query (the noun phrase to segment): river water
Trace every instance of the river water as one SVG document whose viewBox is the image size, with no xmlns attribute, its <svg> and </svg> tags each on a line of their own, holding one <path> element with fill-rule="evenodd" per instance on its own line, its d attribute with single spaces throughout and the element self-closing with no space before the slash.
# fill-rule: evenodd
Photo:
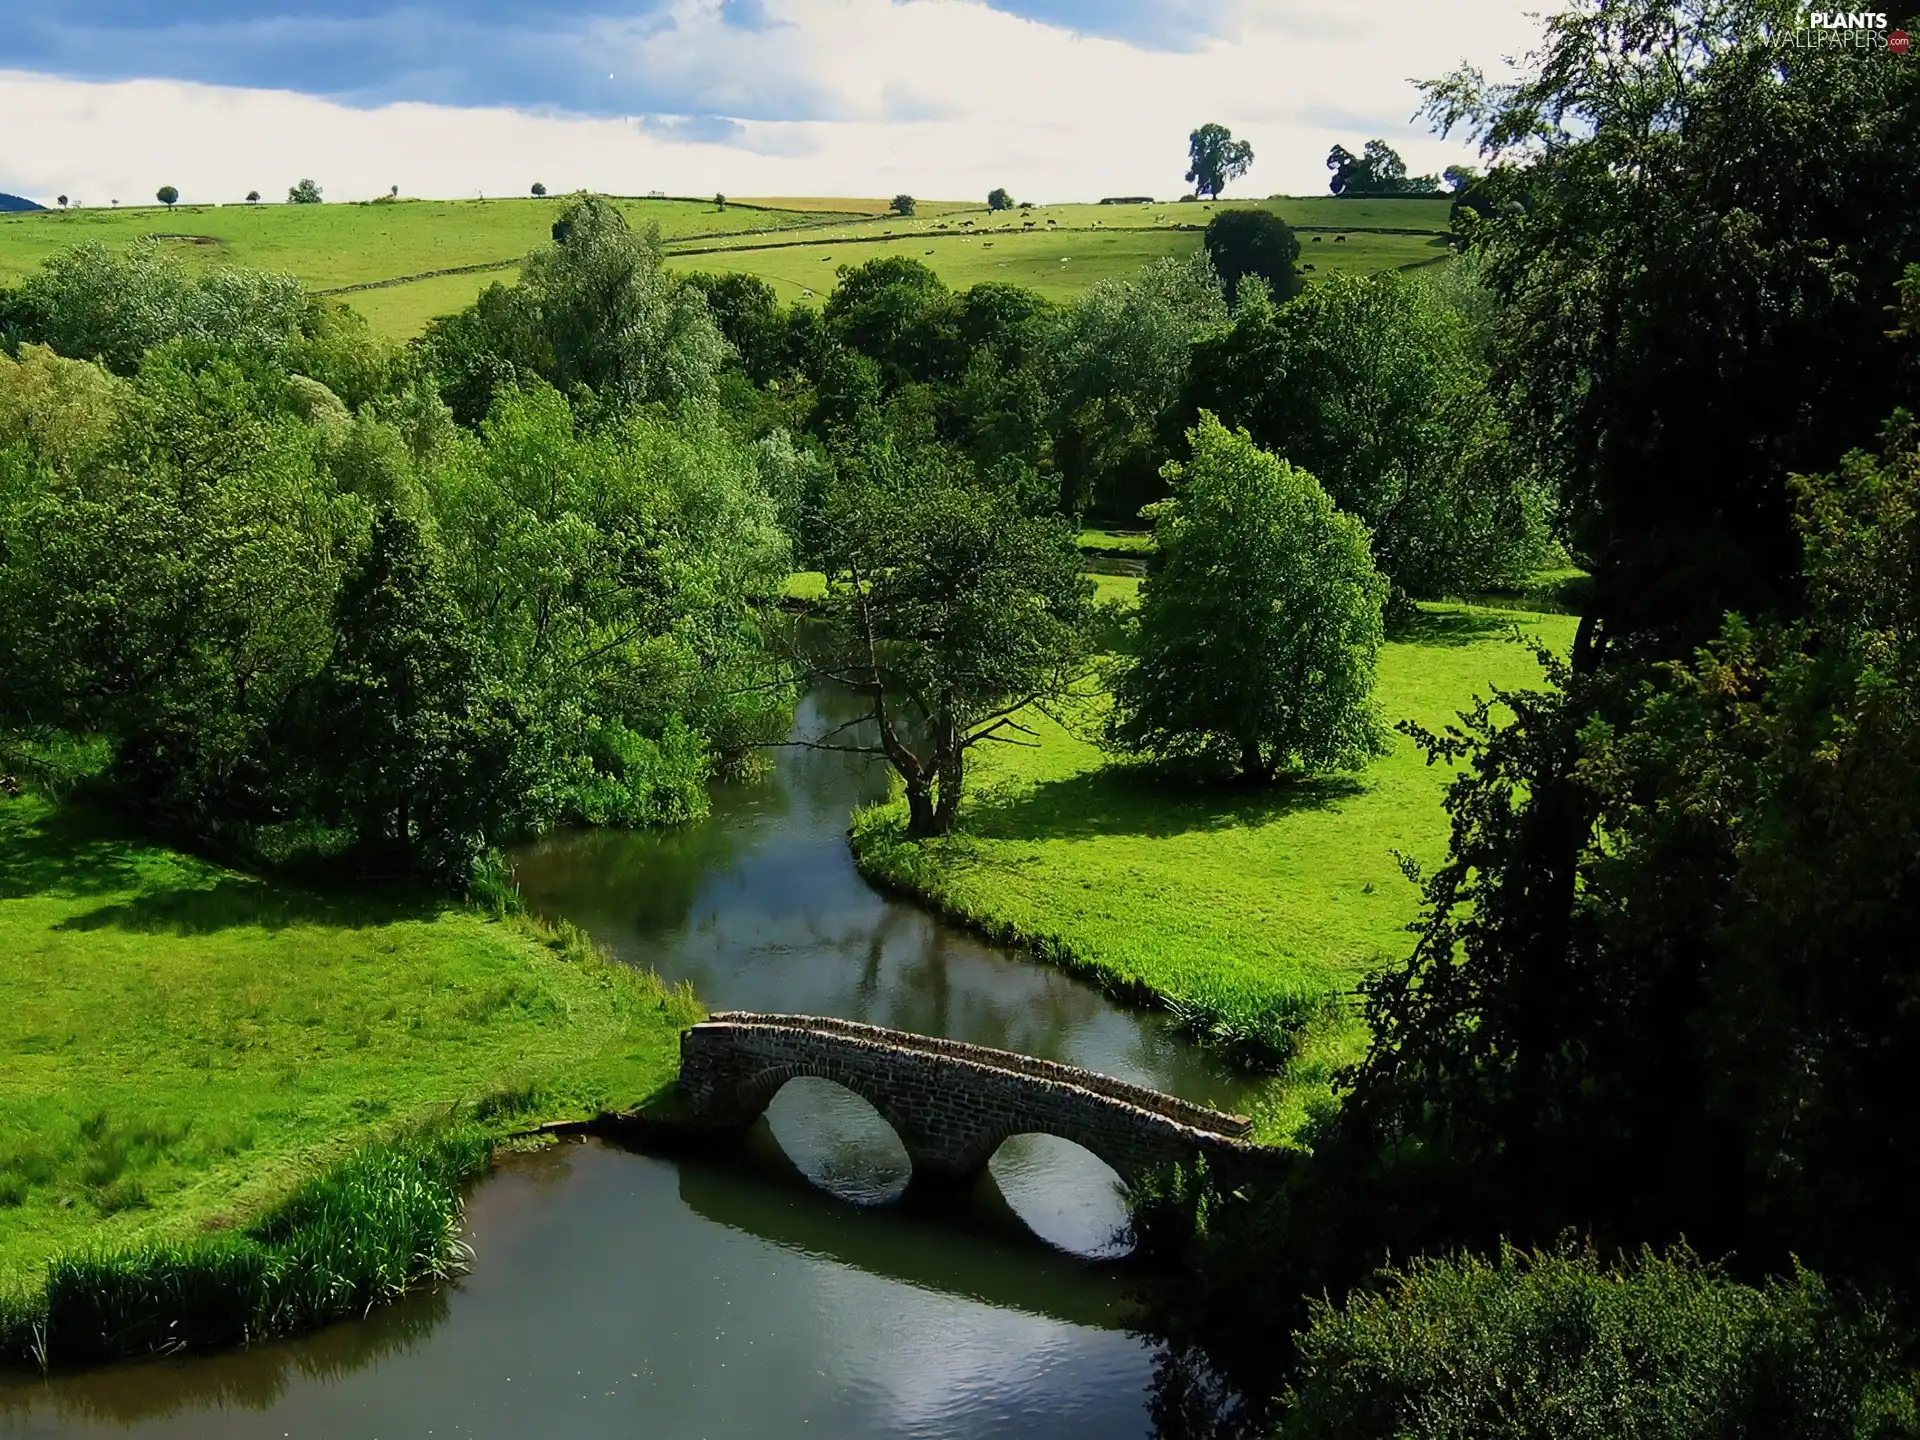
<svg viewBox="0 0 1920 1440">
<path fill-rule="evenodd" d="M 969 1193 L 896 1204 L 907 1174 L 898 1141 L 865 1103 L 822 1081 L 792 1081 L 732 1156 L 664 1159 L 588 1141 L 506 1159 L 469 1199 L 473 1268 L 460 1282 L 311 1336 L 223 1356 L 128 1365 L 40 1382 L 0 1384 L 0 1432 L 6 1435 L 648 1437 L 1121 1437 L 1146 1435 L 1152 1349 L 1127 1332 L 1126 1280 L 1109 1264 L 1124 1214 L 1112 1172 L 1079 1148 L 1042 1137 L 1015 1137 Z M 763 780 L 716 786 L 711 819 L 667 833 L 590 832 L 549 837 L 514 857 L 524 895 L 538 913 L 578 923 L 622 958 L 690 983 L 707 1006 L 832 1015 L 1006 1048 L 1088 1067 L 1227 1109 L 1244 1108 L 1244 1086 L 1153 1017 L 1118 1008 L 1086 984 L 982 943 L 870 888 L 852 869 L 844 837 L 850 809 L 885 794 L 885 772 L 865 756 L 787 747 Z M 845 698 L 817 691 L 801 702 L 793 733 L 817 736 L 845 717 Z"/>
</svg>

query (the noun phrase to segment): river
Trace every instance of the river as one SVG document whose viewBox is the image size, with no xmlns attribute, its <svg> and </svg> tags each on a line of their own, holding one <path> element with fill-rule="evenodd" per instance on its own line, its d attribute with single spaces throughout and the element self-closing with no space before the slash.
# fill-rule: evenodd
<svg viewBox="0 0 1920 1440">
<path fill-rule="evenodd" d="M 308 1337 L 214 1357 L 147 1362 L 0 1388 L 0 1434 L 23 1435 L 410 1437 L 418 1436 L 879 1437 L 1143 1437 L 1153 1350 L 1127 1331 L 1126 1281 L 1108 1264 L 1124 1214 L 1112 1172 L 1077 1147 L 1035 1136 L 1009 1140 L 970 1194 L 899 1205 L 907 1171 L 897 1140 L 865 1103 L 821 1081 L 792 1081 L 732 1157 L 669 1160 L 586 1141 L 505 1159 L 469 1199 L 473 1268 L 460 1282 Z M 785 747 L 764 779 L 716 786 L 711 818 L 667 833 L 586 832 L 549 837 L 513 857 L 527 903 L 546 917 L 571 919 L 622 958 L 691 984 L 708 1007 L 832 1014 L 1071 1062 L 1224 1108 L 1244 1107 L 1245 1086 L 1153 1016 L 1124 1010 L 1078 980 L 989 946 L 869 887 L 853 870 L 844 837 L 850 809 L 885 794 L 886 773 L 867 756 Z M 844 717 L 845 698 L 816 691 L 801 702 L 793 733 L 817 736 Z"/>
</svg>

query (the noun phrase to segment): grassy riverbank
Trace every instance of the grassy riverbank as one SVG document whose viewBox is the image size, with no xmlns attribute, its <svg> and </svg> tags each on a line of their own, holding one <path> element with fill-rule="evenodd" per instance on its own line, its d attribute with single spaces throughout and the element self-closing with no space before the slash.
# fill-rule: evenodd
<svg viewBox="0 0 1920 1440">
<path fill-rule="evenodd" d="M 0 1289 L 18 1293 L 42 1287 L 52 1258 L 190 1239 L 265 1216 L 316 1175 L 457 1108 L 487 1134 L 644 1100 L 673 1076 L 678 1031 L 697 1011 L 691 996 L 599 958 L 575 933 L 551 934 L 416 895 L 332 895 L 259 880 L 133 838 L 107 817 L 29 797 L 0 802 L 0 983 L 9 1000 L 0 1017 Z"/>
<path fill-rule="evenodd" d="M 1036 716 L 1037 748 L 985 746 L 977 756 L 960 834 L 923 845 L 904 841 L 904 808 L 896 803 L 870 809 L 855 819 L 854 850 L 864 872 L 998 938 L 1020 942 L 1119 991 L 1165 1004 L 1199 1031 L 1251 1054 L 1291 1054 L 1286 1080 L 1258 1121 L 1263 1139 L 1285 1138 L 1332 1067 L 1356 1054 L 1365 1037 L 1343 997 L 1368 970 L 1405 952 L 1419 896 L 1397 867 L 1395 850 L 1432 865 L 1445 857 L 1448 831 L 1441 801 L 1451 770 L 1429 765 L 1412 741 L 1396 735 L 1391 753 L 1355 776 L 1332 776 L 1266 791 L 1174 786 L 1149 769 L 1116 762 L 1079 734 Z M 1574 618 L 1434 604 L 1414 630 L 1382 649 L 1376 695 L 1387 717 L 1441 728 L 1490 686 L 1515 688 L 1539 682 L 1530 652 L 1510 639 L 1516 628 L 1561 649 L 1571 642 Z M 1125 577 L 1101 577 L 1103 598 L 1126 599 Z"/>
</svg>

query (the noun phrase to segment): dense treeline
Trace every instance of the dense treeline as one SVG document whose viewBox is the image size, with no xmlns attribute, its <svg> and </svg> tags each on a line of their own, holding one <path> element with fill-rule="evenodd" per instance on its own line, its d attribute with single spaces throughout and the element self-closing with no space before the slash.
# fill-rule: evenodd
<svg viewBox="0 0 1920 1440">
<path fill-rule="evenodd" d="M 404 348 L 380 344 L 351 310 L 307 298 L 291 278 L 227 268 L 189 272 L 154 247 L 65 251 L 0 300 L 0 662 L 8 724 L 104 735 L 119 798 L 256 857 L 341 853 L 362 869 L 464 880 L 503 839 L 558 822 L 649 824 L 699 813 L 707 776 L 778 735 L 792 681 L 822 671 L 872 692 L 889 759 L 941 829 L 954 823 L 966 751 L 1023 704 L 1066 692 L 1085 674 L 1092 621 L 1070 534 L 1083 513 L 1131 522 L 1165 494 L 1201 410 L 1217 410 L 1307 466 L 1325 466 L 1333 499 L 1372 528 L 1374 556 L 1399 599 L 1515 578 L 1546 545 L 1534 472 L 1488 460 L 1500 438 L 1486 412 L 1487 305 L 1472 281 L 1356 281 L 1293 301 L 1295 244 L 1279 223 L 1225 228 L 1190 262 L 1162 262 L 1064 309 L 1008 284 L 953 291 L 920 263 L 894 257 L 847 269 L 824 306 L 783 308 L 759 279 L 669 274 L 656 236 L 633 233 L 613 206 L 578 197 L 520 271 Z M 769 605 L 793 567 L 827 570 L 840 602 L 805 665 L 769 645 Z M 1353 380 L 1381 394 L 1363 414 L 1340 407 L 1329 389 Z"/>
<path fill-rule="evenodd" d="M 1471 128 L 1492 161 L 1489 213 L 1462 218 L 1494 308 L 1486 428 L 1506 463 L 1553 477 L 1562 532 L 1594 578 L 1571 657 L 1548 665 L 1552 687 L 1481 708 L 1427 746 L 1468 766 L 1451 793 L 1452 857 L 1425 879 L 1427 906 L 1411 956 L 1366 987 L 1373 1046 L 1311 1136 L 1311 1155 L 1281 1192 L 1222 1197 L 1201 1186 L 1170 1190 L 1142 1224 L 1199 1279 L 1167 1298 L 1159 1321 L 1181 1338 L 1161 1395 L 1169 1414 L 1195 1432 L 1339 1434 L 1914 1434 L 1912 1322 L 1920 1285 L 1911 1239 L 1920 1031 L 1915 1025 L 1915 725 L 1920 446 L 1908 408 L 1920 403 L 1920 190 L 1920 72 L 1894 55 L 1796 49 L 1782 39 L 1804 19 L 1789 5 L 1586 0 L 1550 22 L 1530 72 L 1502 87 L 1464 70 L 1427 89 L 1435 119 Z M 1769 1290 L 1789 1330 L 1737 1362 L 1740 1393 L 1708 1402 L 1713 1362 L 1698 1360 L 1693 1399 L 1650 1378 L 1659 1405 L 1609 1412 L 1590 1403 L 1681 1336 L 1703 1358 L 1727 1331 L 1650 1264 L 1632 1284 L 1670 1290 L 1638 1339 L 1609 1359 L 1589 1293 L 1621 1295 L 1604 1258 L 1684 1241 L 1752 1281 L 1807 1263 L 1834 1285 L 1812 1301 Z M 1408 1255 L 1554 1244 L 1568 1231 L 1592 1237 L 1598 1255 L 1483 1267 L 1472 1260 L 1368 1280 L 1374 1268 Z M 1545 1351 L 1541 1327 L 1561 1327 L 1584 1374 Z M 1348 1307 L 1314 1315 L 1304 1296 L 1358 1287 Z M 1438 1324 L 1456 1338 L 1444 1361 L 1416 1355 Z M 1568 1294 L 1542 1309 L 1545 1275 Z"/>
</svg>

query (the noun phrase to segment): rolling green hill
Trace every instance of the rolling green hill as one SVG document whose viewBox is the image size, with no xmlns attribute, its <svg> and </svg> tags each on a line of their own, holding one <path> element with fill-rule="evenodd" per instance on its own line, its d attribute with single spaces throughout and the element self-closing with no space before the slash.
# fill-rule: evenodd
<svg viewBox="0 0 1920 1440">
<path fill-rule="evenodd" d="M 1101 279 L 1133 273 L 1154 257 L 1191 253 L 1217 207 L 1251 205 L 1275 210 L 1301 233 L 1302 263 L 1319 273 L 1407 268 L 1436 262 L 1449 253 L 1447 200 L 1347 200 L 1324 196 L 1246 201 L 1128 205 L 1063 204 L 997 212 L 965 202 L 922 202 L 912 219 L 891 215 L 881 199 L 778 196 L 763 200 L 621 199 L 621 207 L 635 225 L 657 225 L 677 269 L 750 272 L 766 278 L 786 302 L 819 299 L 832 291 L 838 267 L 893 253 L 921 259 L 957 288 L 992 279 L 1027 285 L 1054 299 L 1069 299 Z M 152 235 L 192 264 L 229 263 L 292 272 L 318 293 L 332 293 L 364 312 L 380 332 L 399 338 L 415 335 L 433 318 L 463 308 L 488 283 L 513 280 L 518 258 L 545 239 L 564 196 L 539 199 L 430 200 L 314 205 L 155 206 L 0 214 L 0 284 L 20 278 L 61 248 L 91 240 L 119 246 Z"/>
</svg>

